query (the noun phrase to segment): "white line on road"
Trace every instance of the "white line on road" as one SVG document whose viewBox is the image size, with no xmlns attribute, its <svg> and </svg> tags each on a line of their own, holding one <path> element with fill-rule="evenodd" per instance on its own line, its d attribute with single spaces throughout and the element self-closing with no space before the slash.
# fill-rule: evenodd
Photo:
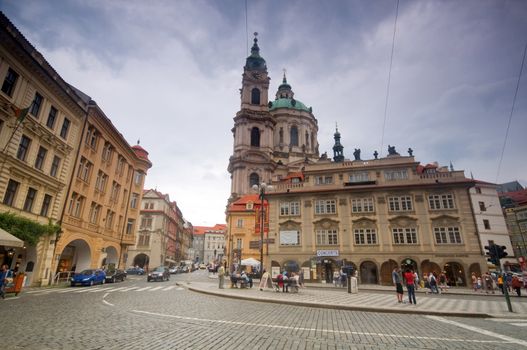
<svg viewBox="0 0 527 350">
<path fill-rule="evenodd" d="M 233 321 L 207 319 L 174 315 L 164 314 L 139 310 L 132 310 L 132 312 L 154 316 L 193 321 L 214 323 L 227 324 L 239 326 L 248 326 L 299 331 L 309 331 L 324 332 L 338 334 L 365 335 L 368 336 L 378 336 L 396 338 L 445 341 L 443 342 L 455 342 L 486 343 L 499 343 L 503 344 L 504 342 L 500 340 L 459 339 L 445 338 L 435 337 L 394 334 L 383 333 L 365 332 L 339 330 L 312 328 L 298 327 L 253 323 Z M 511 338 L 516 343 L 516 339 Z"/>
<path fill-rule="evenodd" d="M 128 287 L 124 289 L 120 290 L 120 292 L 125 292 L 133 290 L 138 288 L 140 288 L 136 286 L 134 287 Z"/>
<path fill-rule="evenodd" d="M 510 325 L 518 326 L 519 327 L 527 327 L 527 323 L 519 323 L 513 322 L 515 323 L 510 323 Z"/>
<path fill-rule="evenodd" d="M 170 286 L 163 289 L 163 291 L 168 291 L 176 287 L 175 285 L 171 286 Z"/>
<path fill-rule="evenodd" d="M 439 316 L 426 316 L 427 318 L 435 320 L 441 322 L 459 327 L 492 337 L 497 338 L 509 343 L 513 343 L 521 345 L 527 347 L 527 341 L 522 340 L 514 338 L 483 329 L 481 328 L 468 325 L 458 322 L 451 320 L 449 320 Z"/>
<path fill-rule="evenodd" d="M 158 290 L 164 288 L 164 286 L 157 286 L 159 287 L 155 287 L 151 289 L 149 290 L 152 291 Z"/>
<path fill-rule="evenodd" d="M 110 295 L 108 294 L 110 293 L 106 293 L 103 297 L 103 301 L 102 299 L 103 303 L 107 304 L 105 305 L 113 306 L 115 305 L 108 302 L 105 300 L 106 296 Z"/>
<path fill-rule="evenodd" d="M 147 290 L 151 288 L 150 286 L 146 287 L 144 287 L 136 290 L 134 290 L 138 292 Z"/>
</svg>

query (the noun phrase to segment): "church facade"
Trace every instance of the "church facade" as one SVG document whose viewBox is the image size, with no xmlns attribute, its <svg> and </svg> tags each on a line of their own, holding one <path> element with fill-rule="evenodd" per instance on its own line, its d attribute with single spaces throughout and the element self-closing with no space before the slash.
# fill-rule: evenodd
<svg viewBox="0 0 527 350">
<path fill-rule="evenodd" d="M 355 150 L 353 161 L 345 158 L 340 133 L 336 129 L 332 160 L 325 152 L 321 156 L 317 139 L 318 123 L 311 109 L 296 99 L 285 74 L 273 100 L 269 100 L 269 78 L 265 61 L 260 55 L 256 37 L 250 54 L 246 61 L 242 78 L 241 107 L 234 119 L 234 146 L 228 169 L 232 178 L 230 203 L 252 194 L 251 187 L 263 182 L 273 185 L 273 190 L 266 193 L 267 207 L 263 266 L 275 275 L 283 271 L 303 271 L 306 281 L 330 283 L 334 272 L 348 267 L 357 271 L 360 283 L 391 284 L 391 272 L 394 267 L 411 268 L 421 275 L 430 273 L 446 273 L 450 285 L 468 285 L 472 271 L 479 275 L 488 269 L 486 260 L 483 256 L 471 203 L 469 190 L 476 185 L 475 181 L 465 177 L 463 172 L 432 164 L 422 165 L 414 158 L 412 149 L 408 149 L 408 155 L 400 155 L 393 146 L 389 146 L 387 156 L 380 158 L 377 152 L 367 159 L 361 159 L 360 150 Z M 246 254 L 259 258 L 260 238 L 251 227 L 246 234 L 228 224 L 228 239 L 240 245 L 240 240 L 245 240 Z"/>
</svg>

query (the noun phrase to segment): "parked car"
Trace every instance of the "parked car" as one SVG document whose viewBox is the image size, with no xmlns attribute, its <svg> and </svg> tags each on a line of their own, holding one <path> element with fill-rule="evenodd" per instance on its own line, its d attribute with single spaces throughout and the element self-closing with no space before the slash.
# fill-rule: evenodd
<svg viewBox="0 0 527 350">
<path fill-rule="evenodd" d="M 104 284 L 105 282 L 106 275 L 104 271 L 100 269 L 87 269 L 80 272 L 81 273 L 76 273 L 72 278 L 71 276 L 70 282 L 71 286 L 82 285 L 87 285 L 91 286 L 95 284 Z"/>
<path fill-rule="evenodd" d="M 106 270 L 106 278 L 105 276 L 106 282 L 110 282 L 114 283 L 117 281 L 124 281 L 126 278 L 127 274 L 128 273 L 124 271 L 119 269 L 116 269 L 112 270 Z"/>
<path fill-rule="evenodd" d="M 131 267 L 127 269 L 126 272 L 129 275 L 144 275 L 145 271 L 143 268 L 137 267 Z"/>
<path fill-rule="evenodd" d="M 200 264 L 199 267 L 200 270 L 204 270 L 208 267 L 204 264 Z"/>
<path fill-rule="evenodd" d="M 179 270 L 177 266 L 172 266 L 174 267 L 169 268 L 169 273 L 172 274 L 176 274 L 180 271 Z"/>
<path fill-rule="evenodd" d="M 191 272 L 190 266 L 186 265 L 182 266 L 181 267 L 181 271 L 179 272 L 183 273 L 187 273 Z"/>
<path fill-rule="evenodd" d="M 170 277 L 170 273 L 168 268 L 164 266 L 160 266 L 155 268 L 155 269 L 148 273 L 147 282 L 154 281 L 163 281 L 167 280 L 168 281 Z"/>
</svg>

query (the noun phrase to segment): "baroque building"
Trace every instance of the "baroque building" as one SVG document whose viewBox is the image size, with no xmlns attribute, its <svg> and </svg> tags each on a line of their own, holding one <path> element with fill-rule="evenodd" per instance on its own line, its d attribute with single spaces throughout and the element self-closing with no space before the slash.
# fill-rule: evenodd
<svg viewBox="0 0 527 350">
<path fill-rule="evenodd" d="M 246 228 L 239 223 L 256 212 L 245 196 L 251 194 L 251 186 L 263 183 L 272 184 L 274 189 L 266 194 L 264 232 L 265 251 L 263 266 L 275 275 L 284 270 L 295 271 L 301 270 L 308 281 L 331 282 L 332 272 L 348 266 L 357 271 L 360 283 L 391 284 L 391 271 L 397 266 L 414 268 L 419 274 L 445 271 L 452 285 L 466 284 L 472 271 L 480 274 L 488 269 L 481 246 L 471 204 L 470 189 L 475 186 L 475 181 L 465 177 L 463 171 L 456 171 L 432 164 L 424 166 L 414 159 L 413 150 L 408 149 L 408 156 L 399 154 L 393 146 L 388 146 L 388 156 L 379 158 L 378 151 L 363 161 L 360 149 L 355 149 L 353 161 L 345 158 L 340 133 L 336 129 L 332 160 L 325 152 L 320 156 L 317 137 L 318 123 L 312 108 L 297 100 L 284 74 L 273 101 L 268 100 L 270 82 L 265 61 L 261 56 L 256 37 L 250 54 L 246 61 L 242 77 L 241 108 L 234 118 L 234 146 L 228 169 L 231 174 L 231 194 L 227 214 L 230 255 L 241 249 L 243 256 L 258 257 L 261 245 L 259 235 L 255 234 L 258 214 Z"/>
<path fill-rule="evenodd" d="M 10 212 L 44 225 L 60 222 L 69 183 L 75 167 L 75 160 L 87 112 L 87 106 L 74 89 L 70 87 L 12 23 L 0 12 L 0 99 L 0 213 Z M 23 247 L 11 248 L 0 246 L 0 262 L 26 273 L 26 285 L 44 285 L 49 282 L 54 272 L 51 267 L 57 236 L 41 236 L 36 245 L 25 243 Z M 16 259 L 8 259 L 8 251 Z"/>
</svg>

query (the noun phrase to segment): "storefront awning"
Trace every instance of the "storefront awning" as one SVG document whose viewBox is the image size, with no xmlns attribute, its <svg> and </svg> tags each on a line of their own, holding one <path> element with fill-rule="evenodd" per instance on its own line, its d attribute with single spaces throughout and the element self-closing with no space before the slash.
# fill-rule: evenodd
<svg viewBox="0 0 527 350">
<path fill-rule="evenodd" d="M 11 247 L 22 247 L 24 246 L 24 242 L 6 231 L 0 228 L 0 245 Z"/>
<path fill-rule="evenodd" d="M 166 258 L 165 261 L 172 263 L 176 263 L 176 261 L 172 259 L 168 258 Z"/>
</svg>

